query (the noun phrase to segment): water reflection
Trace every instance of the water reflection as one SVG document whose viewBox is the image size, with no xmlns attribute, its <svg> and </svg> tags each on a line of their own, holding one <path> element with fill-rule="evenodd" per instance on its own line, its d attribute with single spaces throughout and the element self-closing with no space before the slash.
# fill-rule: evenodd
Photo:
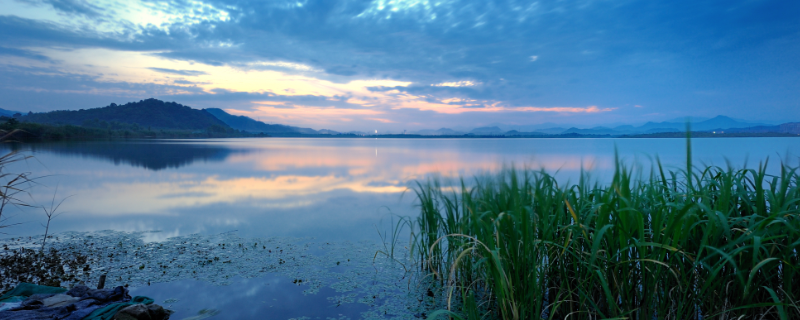
<svg viewBox="0 0 800 320">
<path fill-rule="evenodd" d="M 237 230 L 244 236 L 310 236 L 335 239 L 376 239 L 376 225 L 389 213 L 411 215 L 415 213 L 412 194 L 401 197 L 413 181 L 436 176 L 452 177 L 480 175 L 512 163 L 534 169 L 543 168 L 556 175 L 561 182 L 576 181 L 582 169 L 590 171 L 600 182 L 610 178 L 615 148 L 625 161 L 643 163 L 645 173 L 656 154 L 668 168 L 681 168 L 685 160 L 685 145 L 682 139 L 285 139 L 232 139 L 144 142 L 33 144 L 17 147 L 32 153 L 37 159 L 10 169 L 29 171 L 42 176 L 41 185 L 31 189 L 31 200 L 37 203 L 50 201 L 58 185 L 57 199 L 71 196 L 63 206 L 65 213 L 56 220 L 55 231 L 112 229 L 121 231 L 164 230 L 164 234 L 213 233 Z M 726 160 L 740 167 L 749 158 L 751 163 L 770 157 L 800 154 L 800 139 L 786 138 L 698 139 L 693 142 L 695 163 L 725 165 Z M 41 210 L 34 208 L 16 208 L 11 221 L 25 224 L 4 231 L 19 235 L 40 233 Z M 796 158 L 789 158 L 790 163 L 797 163 Z"/>
<path fill-rule="evenodd" d="M 354 319 L 361 319 L 361 313 L 368 309 L 367 304 L 355 303 L 339 305 L 334 304 L 327 298 L 338 295 L 333 289 L 324 286 L 318 294 L 307 295 L 303 294 L 304 287 L 293 283 L 291 279 L 280 275 L 270 274 L 263 277 L 252 279 L 237 278 L 232 280 L 232 284 L 228 286 L 220 286 L 196 280 L 183 280 L 175 282 L 154 284 L 150 286 L 131 289 L 131 295 L 143 295 L 153 298 L 176 312 L 171 318 L 180 319 L 202 316 L 203 312 L 219 312 L 218 318 L 229 319 L 286 319 L 306 317 L 313 319 Z"/>
<path fill-rule="evenodd" d="M 170 168 L 174 169 L 189 165 L 196 161 L 206 161 L 222 162 L 233 153 L 245 153 L 247 149 L 235 149 L 218 145 L 153 141 L 124 142 L 116 141 L 96 141 L 92 142 L 77 142 L 39 143 L 27 145 L 11 144 L 13 150 L 29 150 L 33 152 L 48 152 L 68 156 L 88 157 L 102 159 L 110 161 L 117 165 L 127 165 L 144 168 L 155 171 Z"/>
</svg>

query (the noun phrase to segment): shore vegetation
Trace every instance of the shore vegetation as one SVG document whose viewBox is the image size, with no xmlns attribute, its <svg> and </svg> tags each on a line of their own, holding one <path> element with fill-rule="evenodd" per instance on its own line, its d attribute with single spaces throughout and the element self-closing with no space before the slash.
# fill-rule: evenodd
<svg viewBox="0 0 800 320">
<path fill-rule="evenodd" d="M 113 121 L 109 122 L 101 121 L 93 122 L 83 126 L 68 124 L 48 124 L 29 122 L 20 122 L 16 118 L 0 117 L 0 132 L 8 136 L 5 141 L 22 141 L 27 142 L 44 141 L 111 139 L 131 139 L 198 138 L 256 137 L 267 135 L 261 134 L 253 134 L 218 125 L 211 125 L 204 129 L 198 130 L 146 127 L 132 124 Z"/>
<path fill-rule="evenodd" d="M 445 305 L 443 309 L 428 314 L 428 318 L 481 319 L 795 319 L 800 318 L 800 178 L 797 169 L 782 162 L 778 175 L 767 174 L 767 160 L 752 169 L 714 166 L 694 167 L 691 160 L 691 152 L 687 152 L 686 169 L 666 170 L 657 158 L 649 172 L 617 160 L 610 185 L 601 185 L 583 174 L 576 184 L 562 185 L 546 171 L 517 170 L 511 167 L 493 175 L 453 184 L 434 179 L 417 183 L 413 190 L 418 200 L 421 215 L 404 222 L 412 224 L 412 254 L 425 280 L 440 292 Z"/>
</svg>

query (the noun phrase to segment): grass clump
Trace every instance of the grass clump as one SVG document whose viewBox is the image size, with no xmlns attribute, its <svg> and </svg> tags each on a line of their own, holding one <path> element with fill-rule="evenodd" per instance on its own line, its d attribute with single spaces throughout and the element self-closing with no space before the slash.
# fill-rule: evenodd
<svg viewBox="0 0 800 320">
<path fill-rule="evenodd" d="M 428 318 L 447 316 L 458 319 L 715 319 L 781 319 L 800 318 L 797 300 L 800 296 L 800 210 L 800 177 L 796 169 L 781 163 L 780 175 L 768 175 L 765 162 L 754 169 L 738 169 L 710 166 L 697 169 L 687 160 L 687 170 L 666 171 L 658 160 L 649 173 L 641 173 L 617 160 L 613 178 L 609 186 L 591 182 L 584 173 L 577 184 L 564 187 L 544 171 L 518 171 L 510 167 L 492 176 L 477 178 L 470 186 L 462 179 L 457 187 L 449 187 L 434 179 L 413 187 L 422 212 L 413 223 L 412 251 L 427 279 L 443 290 L 447 309 L 431 313 Z"/>
</svg>

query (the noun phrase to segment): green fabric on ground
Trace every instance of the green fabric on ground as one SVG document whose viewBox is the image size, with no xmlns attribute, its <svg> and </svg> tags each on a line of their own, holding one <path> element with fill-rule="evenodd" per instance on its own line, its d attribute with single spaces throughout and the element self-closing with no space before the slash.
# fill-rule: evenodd
<svg viewBox="0 0 800 320">
<path fill-rule="evenodd" d="M 141 296 L 135 296 L 130 302 L 120 303 L 115 303 L 98 309 L 82 319 L 83 320 L 108 320 L 112 319 L 115 314 L 121 310 L 131 305 L 138 304 L 143 304 L 147 305 L 151 304 L 155 301 L 149 297 Z"/>
<path fill-rule="evenodd" d="M 1 300 L 0 301 L 1 302 L 21 302 L 28 298 L 25 296 L 12 296 L 5 299 Z"/>
<path fill-rule="evenodd" d="M 25 299 L 17 300 L 20 298 L 15 298 L 20 296 L 24 297 L 28 297 L 34 294 L 57 294 L 66 292 L 68 290 L 64 288 L 58 287 L 43 286 L 34 284 L 26 283 L 23 282 L 18 284 L 15 288 L 10 291 L 6 292 L 3 296 L 0 296 L 0 302 L 8 302 L 21 301 Z"/>
</svg>

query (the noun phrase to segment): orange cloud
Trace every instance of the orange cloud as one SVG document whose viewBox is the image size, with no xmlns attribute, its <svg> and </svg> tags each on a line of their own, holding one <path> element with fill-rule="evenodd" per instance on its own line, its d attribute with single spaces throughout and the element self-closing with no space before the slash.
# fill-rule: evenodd
<svg viewBox="0 0 800 320">
<path fill-rule="evenodd" d="M 590 113 L 609 112 L 614 110 L 617 108 L 599 108 L 596 106 L 590 106 L 585 108 L 573 107 L 527 107 L 507 109 L 505 110 L 533 111 L 531 112 L 549 112 L 572 113 Z"/>
<path fill-rule="evenodd" d="M 388 115 L 397 109 L 414 109 L 445 114 L 458 114 L 472 112 L 547 112 L 585 114 L 614 111 L 614 108 L 600 108 L 596 106 L 580 107 L 540 107 L 534 106 L 518 107 L 508 106 L 504 101 L 490 100 L 474 100 L 463 97 L 438 97 L 410 94 L 401 90 L 377 91 L 369 90 L 374 87 L 407 87 L 414 83 L 384 79 L 360 79 L 342 83 L 333 82 L 316 77 L 315 73 L 323 72 L 306 65 L 283 61 L 268 61 L 254 62 L 250 66 L 273 66 L 287 69 L 305 71 L 303 75 L 273 70 L 249 70 L 228 66 L 215 66 L 164 59 L 148 53 L 93 49 L 67 50 L 40 48 L 41 53 L 66 62 L 71 72 L 88 75 L 100 74 L 103 81 L 119 81 L 145 83 L 168 83 L 178 87 L 168 94 L 192 94 L 191 90 L 182 90 L 180 86 L 201 88 L 205 94 L 216 94 L 218 88 L 231 92 L 243 92 L 256 93 L 279 92 L 287 96 L 310 95 L 340 101 L 342 96 L 348 97 L 346 102 L 363 108 L 349 109 L 296 105 L 289 99 L 285 101 L 251 101 L 256 107 L 251 111 L 244 111 L 228 109 L 229 113 L 248 116 L 267 121 L 289 123 L 305 126 L 332 127 L 342 119 L 376 121 L 387 124 L 396 122 Z M 468 87 L 482 85 L 478 82 L 465 80 L 430 84 L 435 87 Z M 194 70 L 196 75 L 175 77 L 154 71 L 161 69 Z M 178 85 L 174 83 L 174 79 L 189 79 L 192 84 Z M 135 96 L 136 91 L 127 93 Z M 438 98 L 439 102 L 430 99 Z"/>
<path fill-rule="evenodd" d="M 394 123 L 396 122 L 388 119 L 378 118 L 365 118 L 368 120 L 372 120 L 377 121 L 383 123 Z"/>
</svg>

